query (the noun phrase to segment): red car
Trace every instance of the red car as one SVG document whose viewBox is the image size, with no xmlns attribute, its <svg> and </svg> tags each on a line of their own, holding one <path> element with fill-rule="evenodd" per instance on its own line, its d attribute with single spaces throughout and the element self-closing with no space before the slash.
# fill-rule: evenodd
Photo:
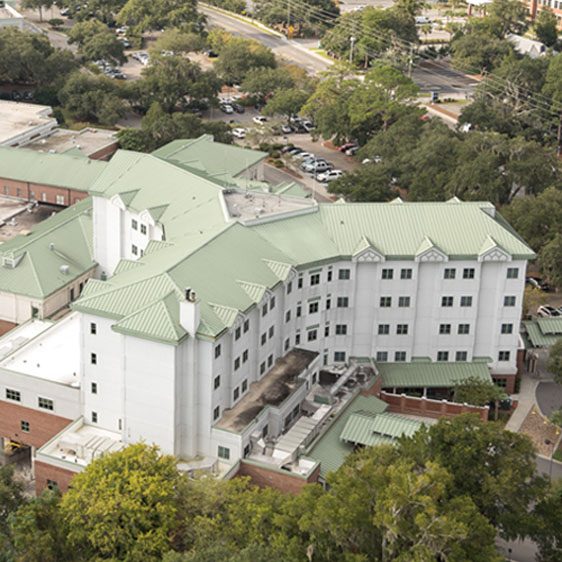
<svg viewBox="0 0 562 562">
<path fill-rule="evenodd" d="M 345 152 L 351 148 L 357 146 L 356 143 L 350 142 L 348 142 L 338 147 L 338 150 L 341 152 Z"/>
</svg>

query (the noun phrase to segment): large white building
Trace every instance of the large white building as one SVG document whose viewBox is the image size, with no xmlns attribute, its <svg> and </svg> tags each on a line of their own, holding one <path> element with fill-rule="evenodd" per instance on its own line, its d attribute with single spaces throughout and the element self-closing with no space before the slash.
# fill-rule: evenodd
<svg viewBox="0 0 562 562">
<path fill-rule="evenodd" d="M 430 203 L 318 204 L 306 198 L 246 189 L 239 183 L 229 185 L 158 156 L 119 150 L 95 181 L 90 191 L 93 201 L 93 260 L 98 264 L 96 278 L 86 284 L 65 329 L 75 326 L 79 350 L 67 372 L 77 374 L 80 418 L 38 450 L 37 461 L 45 478 L 60 482 L 106 450 L 141 440 L 158 443 L 162 450 L 186 461 L 227 469 L 248 453 L 260 435 L 279 435 L 298 418 L 305 398 L 315 388 L 322 365 L 345 365 L 353 358 L 366 358 L 373 363 L 416 364 L 486 365 L 498 384 L 510 387 L 517 371 L 517 352 L 526 263 L 534 254 L 489 203 L 464 203 L 456 199 L 441 203 Z M 41 376 L 35 356 L 27 363 L 24 344 L 11 368 L 9 353 L 0 369 L 11 369 L 0 392 L 22 392 L 17 385 L 31 376 Z M 49 349 L 49 336 L 59 342 L 57 323 L 44 332 L 44 347 Z M 55 389 L 49 397 L 52 415 L 57 415 L 60 401 Z M 409 386 L 426 389 L 432 385 L 420 378 Z"/>
</svg>

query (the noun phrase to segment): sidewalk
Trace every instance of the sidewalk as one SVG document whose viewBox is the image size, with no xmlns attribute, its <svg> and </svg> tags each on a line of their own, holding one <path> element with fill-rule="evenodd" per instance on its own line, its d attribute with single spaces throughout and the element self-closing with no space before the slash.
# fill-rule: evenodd
<svg viewBox="0 0 562 562">
<path fill-rule="evenodd" d="M 511 396 L 517 403 L 517 407 L 504 428 L 514 432 L 518 432 L 527 415 L 531 409 L 536 403 L 536 397 L 535 393 L 539 380 L 526 373 L 522 375 L 521 380 L 520 392 Z"/>
</svg>

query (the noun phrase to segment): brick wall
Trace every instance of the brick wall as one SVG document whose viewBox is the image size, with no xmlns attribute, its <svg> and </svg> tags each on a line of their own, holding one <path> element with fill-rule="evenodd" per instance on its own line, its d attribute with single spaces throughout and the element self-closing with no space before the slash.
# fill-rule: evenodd
<svg viewBox="0 0 562 562">
<path fill-rule="evenodd" d="M 89 155 L 89 158 L 96 160 L 109 160 L 112 155 L 116 152 L 119 146 L 117 141 L 110 145 L 103 148 Z"/>
<path fill-rule="evenodd" d="M 0 178 L 0 195 L 23 199 L 29 201 L 36 201 L 53 204 L 68 206 L 76 202 L 77 199 L 82 200 L 88 196 L 88 192 L 65 188 L 8 179 L 6 178 Z M 63 198 L 62 202 L 57 202 L 57 195 Z"/>
<path fill-rule="evenodd" d="M 386 402 L 389 406 L 388 411 L 392 413 L 399 413 L 429 417 L 433 418 L 446 417 L 452 418 L 464 413 L 475 413 L 479 415 L 483 421 L 487 421 L 489 408 L 472 406 L 450 402 L 443 400 L 435 400 L 424 398 L 413 397 L 402 394 L 394 394 L 383 391 L 380 394 L 380 399 Z"/>
<path fill-rule="evenodd" d="M 493 374 L 492 377 L 493 380 L 501 379 L 505 379 L 507 386 L 499 385 L 504 389 L 507 394 L 513 394 L 515 390 L 515 383 L 517 375 L 513 374 L 504 375 L 500 374 Z"/>
<path fill-rule="evenodd" d="M 30 446 L 40 447 L 72 422 L 72 420 L 44 412 L 25 407 L 5 400 L 0 400 L 0 435 Z M 21 421 L 28 421 L 30 429 L 28 433 L 21 430 Z"/>
<path fill-rule="evenodd" d="M 63 493 L 67 492 L 72 479 L 77 472 L 75 472 L 68 470 L 39 461 L 35 461 L 34 465 L 35 471 L 35 480 L 36 494 L 40 495 L 47 486 L 47 480 L 49 480 L 57 483 L 59 490 Z"/>
<path fill-rule="evenodd" d="M 3 320 L 0 320 L 0 336 L 2 336 L 17 326 L 17 324 L 16 323 Z"/>
<path fill-rule="evenodd" d="M 270 468 L 265 465 L 259 465 L 242 460 L 236 477 L 240 477 L 245 476 L 250 478 L 251 482 L 261 488 L 266 487 L 271 487 L 279 490 L 285 493 L 297 494 L 301 492 L 304 485 L 313 482 L 317 482 L 320 469 L 319 464 L 308 478 L 304 478 L 286 471 Z"/>
</svg>

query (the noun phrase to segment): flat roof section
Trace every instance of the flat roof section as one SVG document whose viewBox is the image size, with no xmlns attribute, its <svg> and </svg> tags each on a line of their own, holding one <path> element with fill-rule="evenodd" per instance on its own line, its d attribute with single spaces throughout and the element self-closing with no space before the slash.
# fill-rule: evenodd
<svg viewBox="0 0 562 562">
<path fill-rule="evenodd" d="M 79 313 L 72 313 L 62 319 L 41 332 L 33 339 L 21 347 L 14 353 L 9 355 L 0 362 L 0 367 L 13 371 L 33 376 L 54 382 L 74 386 L 79 386 L 80 348 L 79 332 L 80 324 Z"/>
<path fill-rule="evenodd" d="M 248 392 L 233 408 L 225 410 L 216 426 L 217 428 L 240 432 L 267 406 L 278 406 L 295 390 L 298 385 L 297 377 L 307 368 L 319 354 L 315 352 L 301 349 L 293 349 L 283 357 L 277 359 L 271 371 L 260 380 L 251 384 Z"/>
<path fill-rule="evenodd" d="M 35 225 L 42 222 L 54 214 L 58 213 L 62 209 L 58 206 L 43 203 L 36 205 L 12 198 L 0 196 L 0 243 L 10 240 L 19 234 L 28 234 L 29 230 Z M 2 250 L 0 245 L 0 251 Z"/>
<path fill-rule="evenodd" d="M 76 131 L 61 129 L 57 129 L 49 136 L 35 141 L 26 145 L 24 148 L 40 152 L 59 153 L 65 153 L 72 150 L 75 155 L 78 150 L 87 157 L 112 144 L 117 143 L 115 132 L 101 129 L 87 128 L 80 131 Z"/>
<path fill-rule="evenodd" d="M 54 324 L 52 322 L 35 319 L 33 319 L 14 328 L 0 338 L 0 359 L 4 358 L 46 330 Z"/>
<path fill-rule="evenodd" d="M 55 127 L 58 124 L 52 115 L 52 109 L 48 106 L 4 100 L 0 102 L 0 145 L 6 144 L 9 145 L 15 137 L 52 122 Z M 0 19 L 4 16 L 0 15 Z"/>
</svg>

